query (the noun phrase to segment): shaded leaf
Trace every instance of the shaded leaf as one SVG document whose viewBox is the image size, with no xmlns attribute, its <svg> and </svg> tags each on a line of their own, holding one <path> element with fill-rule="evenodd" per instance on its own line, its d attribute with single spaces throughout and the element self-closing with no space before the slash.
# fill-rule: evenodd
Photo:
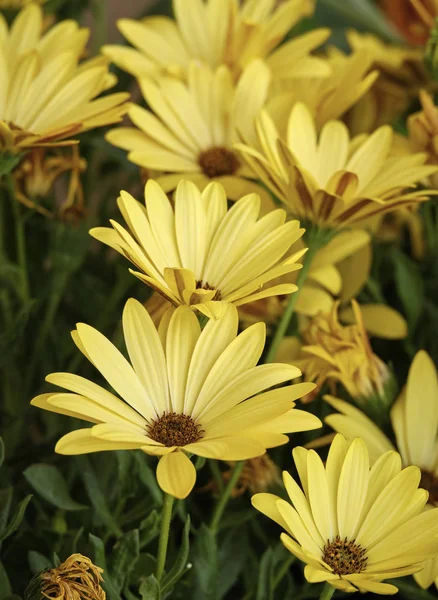
<svg viewBox="0 0 438 600">
<path fill-rule="evenodd" d="M 160 587 L 158 582 L 154 575 L 151 575 L 140 585 L 139 592 L 142 600 L 160 600 L 161 596 Z"/>
<path fill-rule="evenodd" d="M 90 461 L 85 455 L 76 457 L 79 467 L 80 474 L 82 478 L 89 498 L 96 513 L 109 530 L 118 536 L 118 537 L 122 535 L 122 531 L 116 522 L 107 504 L 105 496 L 99 486 L 98 480 Z"/>
<path fill-rule="evenodd" d="M 113 549 L 111 560 L 111 578 L 116 590 L 120 593 L 125 585 L 129 580 L 130 574 L 135 566 L 139 556 L 139 531 L 136 529 L 123 535 L 117 542 Z"/>
<path fill-rule="evenodd" d="M 13 493 L 13 487 L 9 487 L 4 489 L 0 490 L 0 538 L 5 530 L 9 515 L 10 509 Z"/>
<path fill-rule="evenodd" d="M 28 495 L 20 502 L 15 511 L 13 517 L 0 537 L 0 541 L 2 541 L 14 533 L 18 528 L 23 520 L 25 511 L 33 495 Z"/>
<path fill-rule="evenodd" d="M 144 548 L 146 546 L 154 539 L 159 535 L 161 522 L 161 518 L 159 513 L 155 508 L 146 518 L 141 521 L 139 535 L 140 533 L 140 548 Z"/>
<path fill-rule="evenodd" d="M 181 543 L 177 557 L 172 567 L 169 572 L 164 578 L 162 585 L 164 591 L 172 587 L 185 572 L 186 572 L 190 546 L 189 535 L 190 537 L 190 517 L 188 514 L 183 530 Z"/>
<path fill-rule="evenodd" d="M 244 530 L 241 528 L 239 529 L 233 529 L 225 538 L 221 543 L 219 547 L 219 565 L 220 565 L 218 577 L 218 594 L 219 598 L 224 598 L 228 592 L 233 586 L 243 568 L 248 555 L 248 538 Z"/>
<path fill-rule="evenodd" d="M 273 600 L 274 567 L 275 560 L 274 553 L 270 547 L 263 555 L 260 564 L 256 600 Z"/>
<path fill-rule="evenodd" d="M 87 506 L 78 503 L 71 498 L 66 481 L 61 473 L 55 466 L 39 463 L 29 467 L 22 473 L 28 482 L 39 495 L 58 508 L 69 511 L 84 510 Z"/>
<path fill-rule="evenodd" d="M 12 589 L 10 584 L 9 579 L 4 566 L 0 560 L 0 600 L 4 600 L 8 596 L 12 595 Z"/>
<path fill-rule="evenodd" d="M 217 588 L 218 566 L 218 550 L 215 536 L 211 530 L 203 523 L 198 531 L 194 546 L 193 559 L 193 570 L 196 584 L 194 596 L 197 600 L 218 600 Z"/>
<path fill-rule="evenodd" d="M 29 566 L 31 571 L 34 575 L 48 568 L 52 568 L 53 566 L 52 561 L 48 558 L 42 554 L 36 551 L 32 550 L 28 552 L 28 558 Z"/>
<path fill-rule="evenodd" d="M 107 567 L 104 543 L 99 537 L 89 534 L 89 540 L 94 550 L 93 561 L 95 564 L 103 569 L 103 576 L 104 582 L 102 586 L 108 596 L 107 600 L 122 600 L 119 594 L 116 590 L 113 584 Z"/>
<path fill-rule="evenodd" d="M 394 251 L 395 281 L 397 292 L 403 305 L 403 307 L 411 332 L 416 326 L 420 315 L 423 309 L 424 301 L 424 283 L 420 272 L 416 264 L 410 258 L 400 251 Z"/>
</svg>

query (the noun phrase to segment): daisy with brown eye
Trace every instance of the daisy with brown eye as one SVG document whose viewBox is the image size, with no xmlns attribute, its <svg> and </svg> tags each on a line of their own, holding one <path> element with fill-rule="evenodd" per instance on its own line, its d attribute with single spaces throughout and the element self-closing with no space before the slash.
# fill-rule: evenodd
<svg viewBox="0 0 438 600">
<path fill-rule="evenodd" d="M 255 494 L 252 499 L 254 507 L 279 524 L 285 531 L 280 538 L 287 549 L 306 564 L 304 575 L 310 583 L 326 582 L 326 587 L 321 598 L 331 598 L 335 589 L 350 592 L 360 591 L 381 594 L 397 594 L 397 587 L 383 581 L 422 571 L 424 560 L 434 557 L 438 550 L 438 508 L 423 511 L 429 496 L 427 491 L 419 488 L 421 472 L 415 465 L 402 469 L 400 455 L 393 451 L 385 452 L 370 469 L 368 450 L 364 442 L 358 437 L 349 445 L 340 433 L 333 439 L 325 466 L 315 451 L 297 447 L 292 451 L 301 485 L 287 472 L 282 473 L 289 502 L 269 493 Z"/>
<path fill-rule="evenodd" d="M 163 491 L 178 498 L 187 497 L 195 483 L 197 470 L 188 456 L 193 455 L 219 460 L 238 461 L 263 455 L 268 448 L 284 444 L 288 441 L 287 433 L 318 428 L 321 424 L 318 418 L 311 414 L 294 408 L 294 401 L 314 389 L 313 383 L 279 386 L 299 376 L 301 372 L 294 366 L 281 364 L 257 365 L 263 351 L 266 333 L 264 323 L 257 323 L 238 335 L 238 313 L 234 305 L 227 305 L 222 317 L 208 322 L 202 331 L 197 318 L 189 307 L 182 306 L 164 316 L 157 331 L 146 309 L 133 298 L 126 303 L 123 315 L 123 329 L 130 362 L 105 337 L 92 327 L 79 323 L 73 334 L 73 339 L 81 351 L 102 374 L 115 393 L 77 375 L 66 373 L 52 373 L 46 381 L 68 390 L 43 394 L 33 399 L 32 404 L 43 409 L 79 418 L 94 423 L 92 427 L 75 430 L 63 436 L 55 446 L 59 454 L 78 454 L 108 450 L 140 449 L 146 453 L 159 457 L 157 480 Z"/>
<path fill-rule="evenodd" d="M 298 260 L 306 253 L 304 248 L 291 255 L 289 249 L 304 233 L 297 220 L 286 221 L 286 211 L 277 208 L 259 219 L 261 201 L 257 194 L 248 194 L 238 200 L 228 209 L 226 189 L 219 182 L 212 182 L 201 192 L 193 182 L 183 180 L 177 186 L 173 205 L 157 181 L 149 180 L 145 187 L 145 204 L 141 203 L 122 190 L 118 205 L 127 225 L 126 229 L 115 221 L 111 221 L 112 228 L 96 227 L 89 232 L 92 236 L 124 255 L 136 268 L 132 273 L 161 294 L 175 306 L 187 305 L 211 318 L 218 317 L 228 302 L 238 306 L 262 298 L 296 292 L 297 285 L 289 283 L 271 284 L 271 280 L 302 268 Z"/>
</svg>

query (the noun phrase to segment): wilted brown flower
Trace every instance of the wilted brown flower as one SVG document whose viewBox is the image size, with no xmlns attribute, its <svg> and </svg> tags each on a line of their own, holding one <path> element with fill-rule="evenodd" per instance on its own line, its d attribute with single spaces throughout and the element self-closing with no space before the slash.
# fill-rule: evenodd
<svg viewBox="0 0 438 600">
<path fill-rule="evenodd" d="M 84 209 L 83 205 L 84 201 L 80 175 L 86 168 L 86 161 L 81 157 L 77 145 L 65 150 L 49 150 L 42 148 L 34 149 L 26 155 L 18 167 L 14 170 L 13 175 L 16 199 L 26 206 L 49 218 L 58 217 L 62 219 L 68 218 L 72 215 L 80 217 L 83 213 Z M 56 180 L 65 173 L 71 173 L 65 197 L 58 207 L 54 206 L 50 208 L 41 204 L 41 200 L 47 197 L 54 185 Z"/>
<path fill-rule="evenodd" d="M 55 600 L 106 600 L 106 595 L 100 584 L 103 580 L 101 574 L 103 570 L 93 564 L 90 559 L 80 554 L 73 554 L 57 568 L 50 569 L 40 574 L 41 593 L 43 597 Z"/>
</svg>

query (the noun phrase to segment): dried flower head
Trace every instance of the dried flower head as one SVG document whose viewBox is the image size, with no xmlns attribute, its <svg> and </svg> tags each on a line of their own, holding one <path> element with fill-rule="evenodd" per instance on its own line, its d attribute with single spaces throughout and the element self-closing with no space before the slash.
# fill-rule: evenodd
<svg viewBox="0 0 438 600">
<path fill-rule="evenodd" d="M 57 568 L 50 569 L 40 574 L 41 592 L 42 596 L 49 599 L 64 600 L 106 600 L 106 595 L 100 584 L 103 580 L 101 573 L 104 571 L 93 564 L 90 559 L 80 554 L 73 554 Z"/>
</svg>

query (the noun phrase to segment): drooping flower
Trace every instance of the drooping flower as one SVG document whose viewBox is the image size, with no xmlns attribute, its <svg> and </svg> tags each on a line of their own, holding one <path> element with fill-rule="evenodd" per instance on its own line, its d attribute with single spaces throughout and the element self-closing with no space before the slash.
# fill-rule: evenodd
<svg viewBox="0 0 438 600">
<path fill-rule="evenodd" d="M 434 20 L 438 13 L 438 0 L 380 0 L 381 6 L 389 19 L 397 28 L 409 43 L 413 44 L 424 45 L 428 38 L 431 30 L 434 25 Z"/>
<path fill-rule="evenodd" d="M 19 166 L 14 169 L 13 176 L 16 200 L 30 208 L 49 218 L 57 217 L 62 220 L 71 218 L 81 218 L 84 214 L 84 201 L 80 175 L 86 168 L 86 161 L 80 157 L 77 146 L 73 146 L 65 151 L 58 149 L 52 151 L 42 148 L 33 149 L 24 157 Z M 69 180 L 67 194 L 59 206 L 48 206 L 44 201 L 52 190 L 56 180 L 62 175 L 69 173 Z"/>
<path fill-rule="evenodd" d="M 337 384 L 341 384 L 355 402 L 378 414 L 388 408 L 396 392 L 391 371 L 383 361 L 373 352 L 363 318 L 362 311 L 367 309 L 367 304 L 360 308 L 356 300 L 351 300 L 353 324 L 345 325 L 341 324 L 338 316 L 339 302 L 335 303 L 330 313 L 320 313 L 308 321 L 308 325 L 300 331 L 301 341 L 296 338 L 285 338 L 279 349 L 278 358 L 299 365 L 308 380 L 315 382 L 319 391 L 326 382 L 334 390 Z M 389 338 L 405 337 L 407 333 L 406 323 L 393 309 L 379 310 L 384 305 L 371 305 L 375 320 L 386 321 L 379 329 Z M 344 310 L 344 316 L 351 317 Z"/>
<path fill-rule="evenodd" d="M 26 600 L 34 600 L 34 598 L 44 598 L 60 600 L 106 600 L 106 594 L 101 585 L 103 581 L 102 575 L 103 570 L 92 563 L 89 558 L 77 553 L 72 555 L 68 558 L 56 568 L 47 569 L 38 574 L 30 583 L 25 593 Z"/>
<path fill-rule="evenodd" d="M 310 77 L 304 74 L 301 78 L 290 80 L 279 78 L 274 78 L 271 86 L 272 90 L 267 106 L 268 111 L 274 120 L 281 135 L 286 133 L 288 120 L 291 109 L 295 103 L 300 102 L 304 103 L 313 115 L 317 128 L 321 127 L 330 120 L 339 119 L 366 94 L 375 82 L 378 76 L 378 71 L 374 69 L 372 57 L 366 49 L 354 51 L 347 55 L 337 48 L 331 46 L 326 52 L 325 62 L 328 70 L 327 77 Z"/>
<path fill-rule="evenodd" d="M 371 592 L 379 594 L 395 594 L 399 589 L 383 580 L 412 574 L 421 569 L 423 561 L 438 553 L 438 508 L 423 512 L 429 494 L 423 489 L 418 489 L 420 482 L 420 470 L 413 465 L 402 470 L 400 456 L 392 451 L 383 454 L 370 470 L 368 451 L 364 442 L 357 437 L 349 447 L 344 437 L 339 434 L 333 440 L 325 466 L 315 451 L 297 447 L 292 451 L 301 483 L 301 488 L 288 472 L 284 472 L 284 482 L 290 503 L 272 494 L 265 493 L 253 495 L 252 502 L 255 508 L 279 524 L 287 532 L 281 534 L 281 540 L 289 551 L 306 564 L 304 572 L 306 579 L 313 583 L 325 581 L 334 587 L 346 592 Z"/>
<path fill-rule="evenodd" d="M 238 140 L 237 127 L 250 140 L 255 141 L 254 120 L 266 101 L 270 79 L 269 71 L 261 61 L 254 61 L 244 71 L 237 84 L 233 84 L 230 70 L 222 65 L 215 71 L 194 62 L 190 64 L 187 83 L 166 78 L 156 84 L 143 78 L 140 83 L 145 100 L 152 110 L 147 110 L 139 106 L 132 106 L 128 114 L 136 127 L 122 127 L 111 130 L 106 137 L 110 143 L 129 151 L 128 160 L 148 170 L 159 170 L 165 174 L 156 179 L 165 191 L 173 191 L 181 179 L 192 180 L 202 189 L 213 179 L 224 184 L 228 197 L 234 200 L 249 192 L 266 194 L 263 187 L 247 179 L 253 175 L 234 150 L 233 143 Z"/>
<path fill-rule="evenodd" d="M 180 182 L 176 190 L 174 208 L 160 186 L 150 179 L 145 186 L 146 209 L 128 193 L 122 191 L 118 204 L 130 231 L 111 220 L 113 228 L 95 228 L 90 231 L 91 235 L 120 252 L 130 260 L 138 270 L 131 272 L 163 295 L 174 305 L 186 304 L 213 318 L 218 315 L 226 303 L 239 305 L 271 295 L 292 293 L 298 288 L 293 284 L 282 284 L 269 287 L 268 282 L 280 275 L 301 268 L 297 261 L 303 255 L 305 250 L 288 257 L 284 256 L 293 243 L 302 236 L 304 230 L 299 228 L 298 220 L 286 222 L 285 210 L 278 209 L 258 220 L 261 199 L 254 193 L 239 199 L 228 211 L 225 190 L 219 183 L 212 183 L 201 193 L 194 183 L 186 181 Z"/>
<path fill-rule="evenodd" d="M 175 20 L 162 16 L 149 17 L 140 21 L 123 19 L 118 22 L 120 31 L 135 48 L 112 45 L 103 46 L 103 51 L 117 65 L 140 79 L 146 76 L 157 79 L 164 75 L 186 80 L 190 63 L 193 59 L 214 69 L 223 64 L 228 66 L 236 80 L 251 61 L 258 58 L 264 59 L 273 73 L 290 78 L 296 76 L 323 76 L 328 73 L 324 62 L 309 54 L 329 37 L 328 29 L 317 29 L 281 44 L 287 33 L 302 17 L 312 15 L 315 0 L 288 0 L 277 6 L 275 0 L 246 0 L 241 3 L 237 0 L 192 0 L 188 11 L 185 0 L 173 0 Z"/>
<path fill-rule="evenodd" d="M 102 56 L 79 63 L 89 34 L 87 29 L 80 28 L 73 20 L 61 21 L 42 35 L 43 13 L 41 7 L 31 2 L 18 14 L 9 29 L 3 14 L 0 18 L 0 152 L 19 153 L 29 148 L 44 145 L 64 145 L 72 141 L 62 141 L 84 131 L 119 121 L 127 109 L 128 93 L 116 93 L 97 98 L 99 94 L 115 84 L 114 76 L 110 75 L 108 59 Z"/>
<path fill-rule="evenodd" d="M 425 90 L 421 90 L 419 94 L 419 99 L 421 104 L 422 110 L 412 114 L 408 118 L 407 123 L 410 141 L 412 148 L 415 152 L 421 151 L 427 153 L 427 163 L 434 165 L 438 165 L 438 109 L 435 105 L 432 96 Z M 438 176 L 436 173 L 431 175 L 431 182 L 434 187 L 438 189 Z"/>
<path fill-rule="evenodd" d="M 368 33 L 362 33 L 352 30 L 347 32 L 347 38 L 353 53 L 364 52 L 369 57 L 373 69 L 378 69 L 379 74 L 375 82 L 358 101 L 350 109 L 344 118 L 351 134 L 370 133 L 382 125 L 395 123 L 403 114 L 417 95 L 420 88 L 430 84 L 430 77 L 424 65 L 423 52 L 418 49 L 395 46 L 384 42 L 378 37 Z"/>
<path fill-rule="evenodd" d="M 429 503 L 434 506 L 438 506 L 438 380 L 436 368 L 426 352 L 418 351 L 411 365 L 406 386 L 394 404 L 390 415 L 392 427 L 395 435 L 396 447 L 375 423 L 359 410 L 348 403 L 330 396 L 325 397 L 326 401 L 339 412 L 330 414 L 325 420 L 328 425 L 348 439 L 360 436 L 367 445 L 372 462 L 377 461 L 384 452 L 396 449 L 401 455 L 403 466 L 416 465 L 421 471 L 421 486 L 429 492 Z M 415 578 L 421 587 L 427 588 L 435 581 L 438 588 L 438 560 L 429 561 L 424 570 L 416 574 Z"/>
<path fill-rule="evenodd" d="M 286 141 L 281 140 L 274 124 L 267 112 L 262 111 L 256 121 L 259 149 L 243 144 L 235 145 L 247 163 L 277 198 L 286 204 L 290 213 L 304 222 L 326 228 L 337 229 L 354 224 L 359 224 L 367 219 L 393 210 L 401 206 L 408 206 L 428 199 L 430 190 L 410 190 L 415 184 L 436 171 L 437 167 L 425 165 L 426 155 L 421 153 L 404 156 L 394 156 L 390 154 L 393 135 L 391 127 L 383 126 L 369 136 L 365 135 L 351 140 L 346 125 L 339 121 L 331 121 L 324 126 L 318 136 L 312 115 L 304 104 L 298 103 L 293 108 L 290 114 Z"/>
<path fill-rule="evenodd" d="M 314 415 L 294 409 L 294 401 L 315 387 L 310 382 L 263 391 L 300 376 L 300 370 L 289 365 L 271 364 L 256 366 L 265 344 L 265 326 L 260 322 L 237 336 L 238 322 L 237 309 L 229 304 L 220 320 L 210 320 L 202 331 L 195 315 L 188 307 L 180 307 L 156 329 L 146 309 L 133 298 L 126 303 L 123 315 L 123 329 L 130 362 L 100 333 L 88 325 L 78 324 L 73 336 L 75 343 L 121 398 L 88 380 L 70 373 L 55 373 L 48 376 L 47 381 L 70 391 L 43 394 L 31 400 L 34 406 L 93 422 L 95 426 L 68 433 L 57 442 L 56 451 L 62 454 L 79 454 L 105 450 L 140 449 L 149 454 L 160 457 L 157 469 L 157 480 L 163 490 L 179 498 L 187 497 L 195 483 L 196 469 L 187 454 L 222 460 L 242 460 L 263 455 L 266 449 L 286 443 L 288 439 L 285 433 L 318 428 L 321 422 Z"/>
</svg>

